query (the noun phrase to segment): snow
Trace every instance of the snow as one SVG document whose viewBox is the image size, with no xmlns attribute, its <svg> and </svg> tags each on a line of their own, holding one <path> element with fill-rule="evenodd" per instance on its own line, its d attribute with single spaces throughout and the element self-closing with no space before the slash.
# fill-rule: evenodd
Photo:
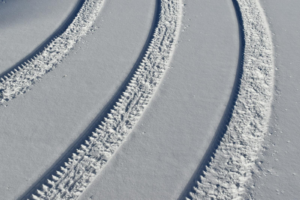
<svg viewBox="0 0 300 200">
<path fill-rule="evenodd" d="M 0 51 L 1 55 L 0 64 L 1 74 L 11 71 L 11 68 L 15 68 L 41 50 L 52 40 L 54 36 L 61 32 L 65 25 L 69 24 L 69 20 L 73 20 L 74 16 L 78 11 L 78 7 L 80 7 L 81 1 L 63 0 L 65 1 L 56 0 L 39 3 L 35 0 L 29 0 L 25 1 L 19 0 L 9 0 L 4 3 L 0 3 L 0 15 L 1 21 L 0 25 L 1 37 L 0 39 L 1 45 Z"/>
<path fill-rule="evenodd" d="M 160 12 L 157 26 L 154 31 L 153 36 L 145 55 L 141 63 L 134 73 L 129 83 L 126 83 L 126 89 L 113 107 L 104 119 L 86 140 L 82 141 L 82 144 L 71 155 L 68 159 L 51 178 L 47 180 L 42 190 L 38 190 L 37 193 L 32 195 L 35 199 L 77 199 L 97 174 L 115 152 L 129 133 L 147 106 L 160 82 L 168 66 L 178 37 L 181 17 L 181 2 L 172 1 L 162 1 L 159 7 Z M 97 7 L 89 7 L 96 11 Z"/>
<path fill-rule="evenodd" d="M 239 51 L 239 35 L 238 24 L 234 8 L 230 1 L 221 3 L 217 1 L 191 3 L 186 2 L 182 27 L 185 31 L 180 33 L 179 42 L 170 66 L 162 83 L 153 99 L 134 130 L 121 148 L 102 171 L 99 176 L 79 199 L 102 199 L 183 199 L 187 193 L 184 190 L 190 180 L 193 185 L 195 179 L 199 179 L 198 171 L 194 178 L 194 173 L 205 154 L 211 140 L 216 132 L 220 132 L 216 126 L 221 120 L 229 100 L 239 61 L 238 55 Z M 214 8 L 220 15 L 209 11 Z M 207 24 L 208 18 L 214 26 Z M 187 187 L 188 193 L 192 187 Z"/>
<path fill-rule="evenodd" d="M 0 35 L 0 61 L 2 82 L 0 116 L 1 135 L 0 144 L 0 199 L 181 199 L 189 197 L 191 191 L 195 198 L 204 199 L 211 197 L 218 199 L 295 199 L 299 196 L 298 159 L 298 94 L 297 78 L 299 59 L 298 29 L 297 20 L 298 10 L 293 1 L 266 0 L 186 1 L 170 0 L 154 1 L 118 0 L 112 1 L 106 0 L 66 1 L 8 0 L 0 4 Z M 10 71 L 23 64 L 27 60 L 31 60 L 26 69 L 17 70 L 14 75 Z M 79 28 L 73 35 L 65 37 L 72 24 Z M 57 47 L 54 55 L 49 54 L 49 44 Z M 78 12 L 83 20 L 78 24 L 75 17 Z M 59 43 L 54 43 L 56 35 L 63 38 Z M 273 68 L 277 71 L 273 82 Z M 97 3 L 98 7 L 88 6 Z"/>
<path fill-rule="evenodd" d="M 89 126 L 93 129 L 97 122 L 96 118 L 106 115 L 107 108 L 125 79 L 139 58 L 144 45 L 147 41 L 154 15 L 148 10 L 154 8 L 153 2 L 149 2 L 140 12 L 128 13 L 119 2 L 110 6 L 109 1 L 104 5 L 115 10 L 109 9 L 100 13 L 104 13 L 97 20 L 98 29 L 75 48 L 57 68 L 46 76 L 27 93 L 7 103 L 8 107 L 1 107 L 1 125 L 3 133 L 1 140 L 1 151 L 6 153 L 1 156 L 2 163 L 7 163 L 1 171 L 1 180 L 3 199 L 15 199 L 26 191 L 43 177 L 62 155 L 76 140 L 79 136 L 89 132 Z M 139 35 L 130 35 L 131 30 L 141 30 Z M 121 26 L 110 26 L 119 22 Z M 135 3 L 135 5 L 141 7 L 141 5 Z M 10 192 L 6 192 L 8 186 Z M 127 35 L 124 41 L 124 34 Z M 115 55 L 118 59 L 113 59 Z"/>
<path fill-rule="evenodd" d="M 24 93 L 29 89 L 31 85 L 38 81 L 42 76 L 50 71 L 59 64 L 68 53 L 81 38 L 82 36 L 86 35 L 88 31 L 92 28 L 93 23 L 97 16 L 100 11 L 103 1 L 99 0 L 100 1 L 85 1 L 76 15 L 74 15 L 74 19 L 70 25 L 66 29 L 63 33 L 56 36 L 52 40 L 45 48 L 33 56 L 33 58 L 29 58 L 23 63 L 19 66 L 10 69 L 11 71 L 6 74 L 3 74 L 4 78 L 1 79 L 0 90 L 1 91 L 0 100 L 1 104 L 14 98 L 18 95 Z"/>
<path fill-rule="evenodd" d="M 244 37 L 245 45 L 243 50 L 242 76 L 241 74 L 238 94 L 226 132 L 221 141 L 208 166 L 205 170 L 200 182 L 197 182 L 197 187 L 194 188 L 195 192 L 191 193 L 191 199 L 231 199 L 246 198 L 245 191 L 248 183 L 252 176 L 252 172 L 259 153 L 262 149 L 262 144 L 267 133 L 273 95 L 274 71 L 273 51 L 271 34 L 266 20 L 264 14 L 258 1 L 254 0 L 238 0 L 238 9 L 240 10 L 243 26 Z"/>
<path fill-rule="evenodd" d="M 300 93 L 299 83 L 300 69 L 299 71 L 300 60 L 299 56 L 300 50 L 299 48 L 300 44 L 299 37 L 300 27 L 298 22 L 300 17 L 299 8 L 299 2 L 288 0 L 289 1 L 269 0 L 262 0 L 262 5 L 268 18 L 273 36 L 273 40 L 276 54 L 275 63 L 276 68 L 275 75 L 275 99 L 273 103 L 270 125 L 270 134 L 266 140 L 265 145 L 266 151 L 262 152 L 259 159 L 259 169 L 257 173 L 254 177 L 254 181 L 251 193 L 254 199 L 299 199 L 300 194 L 299 187 L 300 182 L 299 159 L 299 144 L 300 140 L 299 131 L 299 105 Z"/>
</svg>

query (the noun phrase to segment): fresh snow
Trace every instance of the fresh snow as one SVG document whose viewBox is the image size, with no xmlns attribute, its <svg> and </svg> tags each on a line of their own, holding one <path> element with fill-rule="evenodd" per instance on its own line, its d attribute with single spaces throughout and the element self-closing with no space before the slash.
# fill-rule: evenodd
<svg viewBox="0 0 300 200">
<path fill-rule="evenodd" d="M 1 161 L 0 184 L 1 199 L 194 199 L 294 199 L 298 197 L 295 187 L 299 183 L 297 169 L 297 121 L 297 92 L 295 82 L 297 75 L 297 56 L 293 57 L 293 52 L 297 52 L 297 45 L 289 42 L 289 37 L 297 44 L 295 34 L 298 30 L 296 25 L 290 26 L 297 11 L 290 0 L 285 2 L 262 0 L 194 1 L 166 0 L 150 1 L 120 0 L 112 1 L 90 0 L 66 1 L 57 10 L 58 2 L 7 0 L 0 3 L 0 15 L 4 21 L 0 24 L 1 42 L 1 107 L 0 124 L 2 132 L 0 142 Z M 282 5 L 285 15 L 278 19 L 278 9 Z M 289 70 L 285 67 L 287 62 L 291 64 Z"/>
<path fill-rule="evenodd" d="M 226 121 L 227 117 L 226 110 L 235 80 L 235 76 L 239 67 L 239 34 L 238 23 L 232 1 L 194 1 L 193 3 L 185 1 L 183 23 L 178 44 L 168 70 L 152 101 L 135 127 L 124 143 L 99 174 L 93 182 L 81 196 L 80 200 L 90 199 L 185 199 L 185 191 L 189 192 L 195 183 L 194 178 L 199 179 L 199 171 L 194 177 L 194 172 L 204 156 L 214 135 L 223 130 L 223 126 L 219 126 L 220 121 Z M 185 189 L 190 181 L 192 186 Z"/>
<path fill-rule="evenodd" d="M 45 74 L 54 68 L 58 64 L 62 61 L 62 60 L 74 46 L 81 38 L 82 36 L 86 35 L 88 31 L 90 31 L 93 24 L 102 6 L 103 0 L 86 0 L 80 9 L 80 10 L 73 21 L 63 33 L 52 40 L 50 44 L 41 52 L 36 55 L 32 58 L 26 61 L 19 66 L 13 69 L 1 78 L 0 89 L 0 103 L 2 104 L 14 98 L 18 95 L 24 93 L 28 90 L 30 86 L 34 84 Z"/>
<path fill-rule="evenodd" d="M 105 9 L 100 12 L 100 17 L 96 18 L 97 31 L 92 32 L 78 43 L 70 53 L 56 69 L 49 73 L 25 95 L 20 95 L 12 101 L 6 103 L 7 107 L 1 107 L 1 125 L 2 131 L 0 145 L 1 153 L 1 161 L 6 164 L 1 165 L 1 192 L 3 199 L 16 199 L 33 191 L 40 181 L 54 170 L 57 163 L 75 144 L 80 143 L 86 134 L 90 134 L 100 122 L 107 113 L 111 107 L 110 102 L 115 103 L 114 96 L 123 87 L 122 83 L 140 58 L 141 51 L 144 55 L 143 45 L 148 44 L 148 36 L 152 29 L 154 2 L 140 2 L 130 1 L 124 11 L 122 2 L 105 2 Z M 127 10 L 134 5 L 140 7 L 143 7 L 137 12 L 128 13 Z M 132 30 L 140 30 L 138 35 L 131 35 Z M 29 7 L 34 5 L 23 6 L 24 12 L 28 11 Z M 35 5 L 43 4 L 43 1 L 36 1 Z M 11 5 L 8 1 L 5 5 Z M 112 24 L 120 24 L 113 27 Z"/>
<path fill-rule="evenodd" d="M 300 181 L 300 176 L 299 160 L 300 150 L 299 146 L 300 140 L 300 136 L 299 132 L 300 128 L 299 120 L 300 116 L 299 103 L 300 95 L 299 80 L 300 72 L 299 68 L 300 64 L 300 42 L 299 38 L 300 28 L 298 21 L 300 16 L 299 7 L 299 2 L 291 0 L 284 1 L 276 0 L 260 0 L 268 19 L 273 36 L 275 55 L 275 83 L 274 100 L 272 108 L 272 113 L 270 121 L 270 127 L 269 134 L 265 141 L 264 147 L 265 151 L 261 152 L 257 164 L 257 170 L 254 176 L 254 182 L 249 189 L 249 193 L 252 199 L 270 199 L 274 200 L 289 199 L 299 199 L 300 193 L 299 189 Z"/>
<path fill-rule="evenodd" d="M 195 192 L 191 194 L 191 199 L 231 199 L 246 198 L 245 194 L 247 183 L 251 179 L 253 170 L 259 153 L 262 149 L 264 138 L 268 130 L 268 124 L 271 108 L 274 79 L 274 68 L 272 38 L 262 8 L 257 0 L 237 0 L 242 17 L 245 46 L 243 58 L 243 67 L 241 81 L 239 88 L 239 92 L 227 130 L 211 161 L 205 171 L 203 177 L 201 177 L 201 182 L 197 182 L 197 187 L 194 188 Z"/>
<path fill-rule="evenodd" d="M 114 107 L 101 124 L 83 144 L 72 155 L 68 160 L 46 183 L 42 186 L 42 190 L 37 190 L 36 194 L 32 194 L 32 199 L 74 199 L 78 198 L 99 171 L 106 163 L 131 130 L 146 107 L 165 72 L 167 68 L 178 37 L 178 30 L 180 26 L 181 7 L 181 3 L 175 0 L 162 1 L 160 7 L 160 18 L 152 40 L 140 65 L 130 81 L 126 89 Z"/>
<path fill-rule="evenodd" d="M 0 27 L 0 31 L 1 35 L 0 40 L 1 44 L 0 49 L 1 56 L 0 63 L 1 76 L 10 71 L 41 51 L 45 48 L 45 45 L 49 45 L 54 36 L 58 36 L 63 31 L 67 28 L 68 24 L 74 19 L 74 17 L 78 12 L 78 8 L 80 8 L 83 1 L 81 0 L 66 0 L 62 1 L 58 0 L 46 1 L 42 3 L 38 3 L 37 0 L 29 0 L 25 1 L 21 0 L 9 0 L 0 4 L 0 16 L 1 20 Z"/>
</svg>

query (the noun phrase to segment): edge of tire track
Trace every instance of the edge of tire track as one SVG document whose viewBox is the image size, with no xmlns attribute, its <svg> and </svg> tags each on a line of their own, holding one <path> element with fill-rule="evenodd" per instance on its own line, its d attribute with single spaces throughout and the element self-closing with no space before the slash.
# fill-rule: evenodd
<svg viewBox="0 0 300 200">
<path fill-rule="evenodd" d="M 211 162 L 212 156 L 220 144 L 222 138 L 226 132 L 229 123 L 233 113 L 234 106 L 238 96 L 239 90 L 240 85 L 243 72 L 243 65 L 244 55 L 245 43 L 244 38 L 242 18 L 237 2 L 234 0 L 232 2 L 234 7 L 235 15 L 237 18 L 239 41 L 240 42 L 239 49 L 239 56 L 237 64 L 236 74 L 233 85 L 231 93 L 225 110 L 218 126 L 212 139 L 201 160 L 193 174 L 188 182 L 182 191 L 178 199 L 185 199 L 185 197 L 189 195 L 191 189 L 199 179 L 199 177 L 204 175 L 203 173 L 207 165 Z"/>
<path fill-rule="evenodd" d="M 242 15 L 242 20 L 244 31 L 244 41 L 245 45 L 244 49 L 243 72 L 238 94 L 227 129 L 221 141 L 217 141 L 219 145 L 213 154 L 209 163 L 200 178 L 200 180 L 190 193 L 190 198 L 194 200 L 205 199 L 239 199 L 244 197 L 247 184 L 250 181 L 257 157 L 257 153 L 261 151 L 264 138 L 268 130 L 268 122 L 270 117 L 273 94 L 274 78 L 274 62 L 272 38 L 266 18 L 258 0 L 232 0 L 237 2 L 240 11 Z"/>
</svg>

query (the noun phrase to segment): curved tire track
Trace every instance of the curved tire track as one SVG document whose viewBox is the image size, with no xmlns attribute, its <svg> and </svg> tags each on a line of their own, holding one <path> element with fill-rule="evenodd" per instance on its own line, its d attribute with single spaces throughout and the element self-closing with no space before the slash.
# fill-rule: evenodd
<svg viewBox="0 0 300 200">
<path fill-rule="evenodd" d="M 37 192 L 32 194 L 31 198 L 40 200 L 51 199 L 77 199 L 80 195 L 91 182 L 110 158 L 117 150 L 137 122 L 151 99 L 163 76 L 170 62 L 178 36 L 181 19 L 181 8 L 182 4 L 180 0 L 161 0 L 159 21 L 155 30 L 153 38 L 147 50 L 143 60 L 136 71 L 126 89 L 114 107 L 101 124 L 84 143 L 72 155 L 56 173 L 52 175 L 52 178 L 47 180 L 47 183 L 43 184 Z"/>
<path fill-rule="evenodd" d="M 257 157 L 257 153 L 261 150 L 264 137 L 268 129 L 268 122 L 270 117 L 274 80 L 274 72 L 273 49 L 271 36 L 265 16 L 258 0 L 232 0 L 237 1 L 242 17 L 244 32 L 244 40 L 245 46 L 244 50 L 243 71 L 238 95 L 227 130 L 220 143 L 210 162 L 203 173 L 201 180 L 190 194 L 190 198 L 194 200 L 207 199 L 239 199 L 243 197 L 245 192 L 247 182 L 251 179 L 252 173 Z"/>
<path fill-rule="evenodd" d="M 102 7 L 104 0 L 85 0 L 75 18 L 65 31 L 60 35 L 51 41 L 51 42 L 43 51 L 32 58 L 28 60 L 19 66 L 10 71 L 0 78 L 0 105 L 2 105 L 6 102 L 14 98 L 20 94 L 24 93 L 44 75 L 55 67 L 66 57 L 68 53 L 81 38 L 88 33 L 92 26 L 96 18 Z M 80 2 L 79 6 L 82 4 Z"/>
</svg>

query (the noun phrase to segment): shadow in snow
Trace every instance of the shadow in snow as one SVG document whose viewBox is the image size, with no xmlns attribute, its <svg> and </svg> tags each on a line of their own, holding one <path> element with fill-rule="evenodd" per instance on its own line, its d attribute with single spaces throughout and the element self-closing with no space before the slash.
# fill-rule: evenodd
<svg viewBox="0 0 300 200">
<path fill-rule="evenodd" d="M 36 189 L 42 190 L 42 184 L 48 185 L 47 183 L 47 179 L 53 180 L 52 179 L 51 175 L 56 174 L 56 171 L 60 171 L 60 166 L 64 166 L 64 162 L 67 162 L 67 159 L 71 157 L 72 153 L 76 152 L 76 149 L 79 149 L 81 144 L 83 144 L 88 138 L 91 134 L 101 123 L 110 111 L 126 89 L 126 87 L 129 83 L 135 72 L 139 66 L 153 37 L 155 29 L 159 21 L 161 0 L 156 0 L 155 10 L 153 19 L 149 34 L 140 54 L 132 69 L 131 70 L 120 87 L 115 94 L 110 100 L 108 104 L 103 108 L 95 118 L 82 133 L 77 140 L 73 142 L 70 146 L 46 172 L 20 197 L 17 199 L 20 200 L 31 198 L 31 194 L 36 194 Z"/>
<path fill-rule="evenodd" d="M 196 187 L 196 182 L 200 180 L 200 176 L 204 176 L 205 167 L 208 166 L 212 159 L 216 150 L 220 144 L 223 137 L 227 130 L 227 127 L 230 121 L 237 97 L 238 97 L 239 89 L 243 72 L 243 68 L 244 54 L 245 44 L 243 28 L 243 22 L 242 17 L 239 6 L 236 0 L 232 0 L 238 22 L 239 34 L 240 41 L 239 54 L 238 64 L 235 78 L 232 90 L 227 106 L 219 124 L 213 138 L 200 163 L 197 167 L 191 178 L 183 190 L 178 199 L 183 200 L 190 197 L 189 193 L 193 191 L 193 187 Z"/>
</svg>

